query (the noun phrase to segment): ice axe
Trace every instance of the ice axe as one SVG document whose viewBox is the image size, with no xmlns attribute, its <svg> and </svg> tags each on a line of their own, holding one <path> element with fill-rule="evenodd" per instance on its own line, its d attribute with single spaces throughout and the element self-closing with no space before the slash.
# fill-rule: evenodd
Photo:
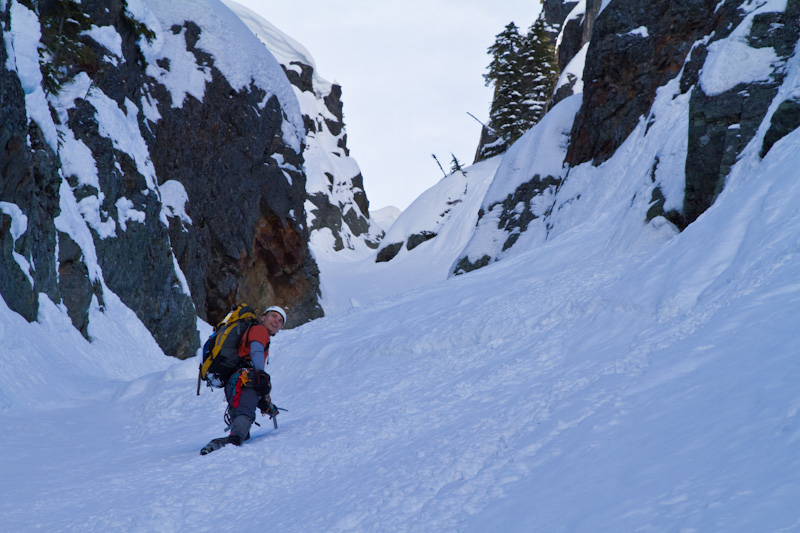
<svg viewBox="0 0 800 533">
<path fill-rule="evenodd" d="M 273 414 L 270 415 L 271 420 L 272 418 L 274 429 L 278 429 L 277 419 L 277 415 L 278 415 L 280 411 L 288 411 L 287 409 L 281 408 L 278 407 L 273 405 L 276 410 Z"/>
</svg>

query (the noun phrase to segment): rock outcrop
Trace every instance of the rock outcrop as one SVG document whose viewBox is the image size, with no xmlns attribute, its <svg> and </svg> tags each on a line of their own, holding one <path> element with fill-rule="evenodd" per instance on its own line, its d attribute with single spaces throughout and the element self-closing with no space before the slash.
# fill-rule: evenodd
<svg viewBox="0 0 800 533">
<path fill-rule="evenodd" d="M 655 97 L 656 90 L 679 73 L 694 43 L 713 30 L 715 0 L 693 0 L 684 2 L 625 2 L 609 4 L 597 18 L 587 55 L 584 73 L 584 103 L 575 122 L 566 161 L 572 167 L 588 161 L 598 164 L 608 159 L 635 127 L 641 116 L 646 115 Z M 646 33 L 641 33 L 640 28 L 646 28 Z"/>
<path fill-rule="evenodd" d="M 90 338 L 90 314 L 103 311 L 104 300 L 112 295 L 137 314 L 166 354 L 182 358 L 194 355 L 200 343 L 196 326 L 197 316 L 214 324 L 238 301 L 258 306 L 277 304 L 290 308 L 289 327 L 322 315 L 317 267 L 308 247 L 310 233 L 305 214 L 307 197 L 303 155 L 305 135 L 302 116 L 294 92 L 281 67 L 236 17 L 219 2 L 208 0 L 208 13 L 181 13 L 181 2 L 128 4 L 120 0 L 40 1 L 35 4 L 16 0 L 4 3 L 0 18 L 5 38 L 0 44 L 0 262 L 0 292 L 8 306 L 29 320 L 37 319 L 40 294 L 63 306 L 75 327 Z M 238 49 L 231 51 L 218 45 L 225 38 L 245 41 L 224 44 Z"/>
<path fill-rule="evenodd" d="M 347 135 L 344 129 L 342 91 L 338 84 L 330 84 L 316 75 L 313 66 L 295 61 L 284 67 L 289 79 L 298 91 L 316 95 L 315 99 L 301 97 L 300 102 L 313 102 L 317 105 L 301 105 L 306 127 L 306 148 L 304 154 L 306 162 L 308 202 L 306 206 L 309 227 L 312 233 L 312 248 L 316 253 L 337 252 L 343 250 L 376 249 L 384 234 L 369 218 L 369 202 L 364 190 L 363 177 L 347 146 Z M 319 239 L 315 239 L 315 234 L 320 234 Z"/>
<path fill-rule="evenodd" d="M 307 198 L 305 207 L 311 239 L 311 249 L 314 254 L 325 255 L 353 251 L 362 254 L 368 254 L 377 247 L 384 233 L 369 217 L 369 204 L 364 188 L 363 177 L 356 161 L 350 156 L 344 120 L 341 86 L 327 81 L 319 75 L 314 59 L 303 46 L 254 12 L 232 1 L 225 0 L 226 4 L 242 19 L 280 63 L 297 96 L 305 130 L 305 142 L 303 153 Z"/>
<path fill-rule="evenodd" d="M 726 178 L 743 149 L 754 137 L 785 78 L 785 71 L 781 67 L 794 51 L 800 35 L 800 3 L 788 2 L 785 12 L 765 12 L 751 16 L 736 3 L 726 3 L 718 7 L 714 13 L 711 39 L 696 44 L 681 80 L 682 89 L 691 92 L 686 173 L 686 191 L 680 223 L 684 228 L 710 207 L 724 187 Z M 726 53 L 735 58 L 741 51 L 764 62 L 765 70 L 753 79 L 753 75 L 721 85 L 713 80 L 708 73 L 701 78 L 702 70 L 722 69 L 738 67 L 729 63 L 732 59 L 719 56 Z M 784 135 L 800 126 L 797 98 L 780 102 L 777 112 L 771 117 L 771 125 L 762 145 L 761 156 L 765 155 L 771 145 Z"/>
</svg>

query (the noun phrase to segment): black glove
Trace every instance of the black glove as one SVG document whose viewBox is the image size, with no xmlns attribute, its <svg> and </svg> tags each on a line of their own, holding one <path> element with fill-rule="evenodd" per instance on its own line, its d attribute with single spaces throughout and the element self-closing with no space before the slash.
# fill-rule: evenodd
<svg viewBox="0 0 800 533">
<path fill-rule="evenodd" d="M 261 412 L 263 416 L 269 416 L 269 418 L 272 418 L 278 414 L 278 408 L 271 402 L 269 398 L 263 398 L 259 400 L 257 405 Z"/>
<path fill-rule="evenodd" d="M 255 378 L 253 381 L 253 386 L 258 394 L 262 396 L 267 396 L 271 391 L 271 382 L 269 374 L 263 371 L 255 371 Z"/>
</svg>

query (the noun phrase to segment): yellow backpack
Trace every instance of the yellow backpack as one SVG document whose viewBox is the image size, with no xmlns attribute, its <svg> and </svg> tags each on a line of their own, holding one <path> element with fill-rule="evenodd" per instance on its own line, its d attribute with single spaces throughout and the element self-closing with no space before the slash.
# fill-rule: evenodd
<svg viewBox="0 0 800 533">
<path fill-rule="evenodd" d="M 205 381 L 208 386 L 214 388 L 223 388 L 227 380 L 242 364 L 238 354 L 239 341 L 252 325 L 258 323 L 258 310 L 244 303 L 239 305 L 234 309 L 214 328 L 214 332 L 205 343 L 203 349 L 203 355 L 198 374 L 197 396 L 199 395 L 201 382 Z"/>
</svg>

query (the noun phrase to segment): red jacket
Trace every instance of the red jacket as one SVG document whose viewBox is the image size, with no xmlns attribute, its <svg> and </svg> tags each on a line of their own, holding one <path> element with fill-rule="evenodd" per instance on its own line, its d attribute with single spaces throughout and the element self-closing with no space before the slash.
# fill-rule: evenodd
<svg viewBox="0 0 800 533">
<path fill-rule="evenodd" d="M 268 351 L 270 340 L 270 336 L 268 331 L 264 325 L 257 323 L 248 328 L 241 340 L 239 345 L 238 352 L 239 357 L 248 360 L 252 360 L 251 356 L 252 344 L 254 341 L 263 346 L 263 364 L 259 365 L 255 362 L 252 362 L 256 368 L 263 368 L 267 361 L 269 355 Z"/>
</svg>

